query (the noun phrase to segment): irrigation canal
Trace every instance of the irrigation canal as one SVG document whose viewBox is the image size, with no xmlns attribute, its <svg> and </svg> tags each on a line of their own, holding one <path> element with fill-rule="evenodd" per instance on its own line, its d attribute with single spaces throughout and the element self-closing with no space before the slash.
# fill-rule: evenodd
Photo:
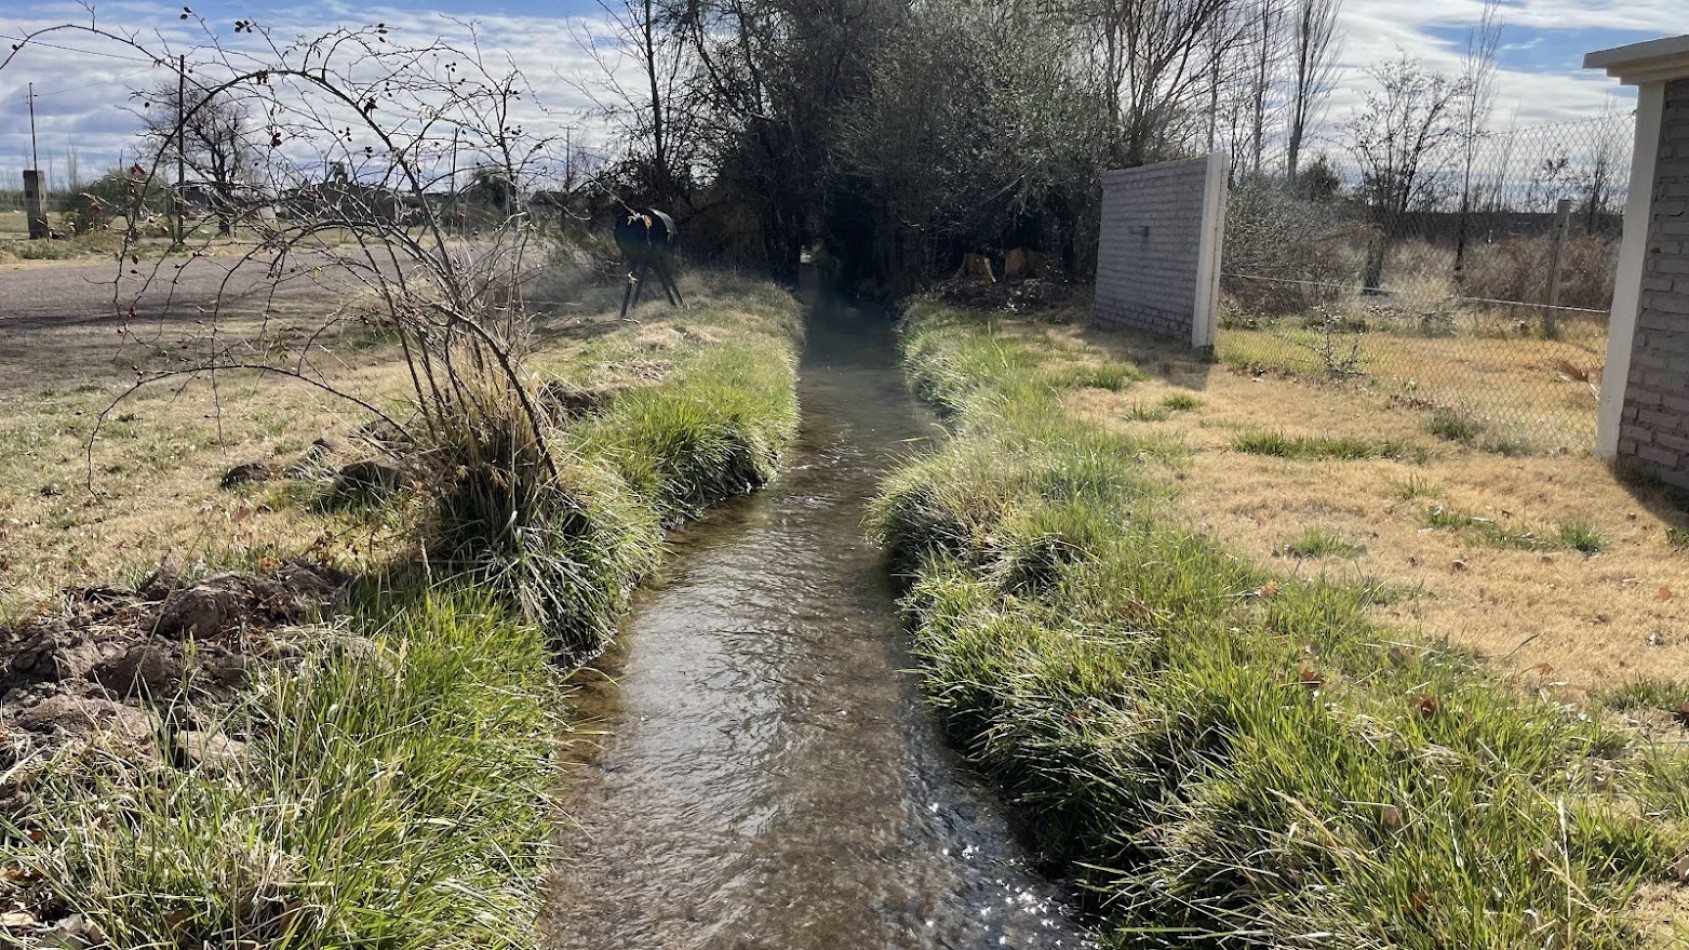
<svg viewBox="0 0 1689 950">
<path fill-rule="evenodd" d="M 939 434 L 934 421 L 906 390 L 885 314 L 834 306 L 812 316 L 799 384 L 804 427 L 784 473 L 766 490 L 733 502 L 682 533 L 664 580 L 641 597 L 615 651 L 599 666 L 607 678 L 585 698 L 604 731 L 601 749 L 573 773 L 546 923 L 550 945 L 573 950 L 879 950 L 1087 947 L 1054 887 L 1031 869 L 996 800 L 944 745 L 908 671 L 911 663 L 879 551 L 865 539 L 860 519 L 886 468 Z"/>
</svg>

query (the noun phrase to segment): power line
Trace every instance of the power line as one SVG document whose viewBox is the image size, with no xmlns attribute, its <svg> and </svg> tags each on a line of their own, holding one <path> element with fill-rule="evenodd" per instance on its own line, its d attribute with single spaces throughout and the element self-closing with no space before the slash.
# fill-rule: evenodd
<svg viewBox="0 0 1689 950">
<path fill-rule="evenodd" d="M 152 59 L 93 50 L 80 49 L 63 46 L 36 39 L 28 39 L 24 37 L 0 34 L 0 40 L 8 40 L 13 42 L 84 55 L 95 56 L 150 65 L 157 65 L 158 61 Z"/>
<path fill-rule="evenodd" d="M 147 70 L 141 70 L 121 76 L 100 80 L 77 86 L 45 92 L 39 92 L 35 94 L 37 98 L 42 98 L 79 91 L 129 80 L 149 72 L 151 68 Z"/>
</svg>

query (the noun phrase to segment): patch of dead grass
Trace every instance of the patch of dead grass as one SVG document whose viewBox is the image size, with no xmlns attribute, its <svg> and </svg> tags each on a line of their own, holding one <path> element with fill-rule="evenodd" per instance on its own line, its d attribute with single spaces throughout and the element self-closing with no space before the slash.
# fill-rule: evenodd
<svg viewBox="0 0 1689 950">
<path fill-rule="evenodd" d="M 1484 432 L 1479 444 L 1525 445 L 1547 450 L 1579 451 L 1594 438 L 1595 407 L 1606 345 L 1605 326 L 1587 319 L 1563 319 L 1558 339 L 1542 339 L 1533 321 L 1497 318 L 1495 326 L 1441 337 L 1398 331 L 1376 331 L 1344 337 L 1345 345 L 1358 340 L 1360 368 L 1367 376 L 1370 390 L 1416 408 L 1441 409 L 1468 418 Z M 1220 334 L 1217 350 L 1222 361 L 1231 365 L 1281 368 L 1297 375 L 1319 377 L 1325 373 L 1312 349 L 1319 343 L 1318 331 L 1283 325 L 1258 329 L 1228 329 Z"/>
<path fill-rule="evenodd" d="M 1180 441 L 1189 453 L 1177 466 L 1178 507 L 1185 519 L 1258 559 L 1297 574 L 1326 573 L 1381 582 L 1409 594 L 1371 608 L 1378 619 L 1433 643 L 1446 641 L 1500 661 L 1527 686 L 1556 688 L 1569 698 L 1640 677 L 1689 679 L 1689 554 L 1668 542 L 1689 523 L 1662 488 L 1626 484 L 1588 451 L 1509 457 L 1432 440 L 1424 432 L 1427 413 L 1402 406 L 1387 393 L 1202 363 L 1176 348 L 1131 335 L 1067 325 L 1006 323 L 999 329 L 1131 360 L 1156 375 L 1119 393 L 1090 389 L 1067 394 L 1070 410 L 1114 430 Z M 1433 495 L 1436 504 L 1498 522 L 1556 526 L 1583 521 L 1606 540 L 1600 551 L 1499 549 L 1465 533 L 1427 528 L 1423 514 Z M 1301 436 L 1434 445 L 1424 461 L 1381 458 L 1310 461 L 1246 454 L 1232 447 L 1238 434 L 1263 430 Z M 1283 556 L 1285 539 L 1313 529 L 1346 538 L 1362 551 L 1352 556 L 1300 560 Z M 1148 420 L 1131 409 L 1182 394 L 1197 395 L 1199 408 Z"/>
<path fill-rule="evenodd" d="M 245 564 L 267 555 L 290 556 L 311 548 L 349 568 L 388 554 L 400 535 L 397 525 L 370 522 L 366 516 L 321 511 L 286 483 L 261 483 L 225 490 L 218 483 L 232 465 L 257 461 L 279 470 L 299 459 L 316 438 L 343 439 L 369 420 L 364 412 L 310 386 L 254 373 L 220 373 L 215 394 L 207 381 L 160 385 L 139 392 L 111 412 L 92 451 L 92 491 L 86 440 L 98 415 L 134 380 L 133 366 L 157 368 L 183 364 L 193 351 L 175 346 L 172 328 L 120 338 L 112 320 L 82 320 L 20 329 L 0 319 L 0 494 L 0 622 L 38 608 L 67 585 L 136 579 L 170 550 L 217 565 Z M 620 288 L 598 288 L 566 312 L 552 313 L 539 326 L 530 365 L 543 376 L 563 375 L 596 385 L 645 379 L 682 348 L 708 346 L 724 337 L 721 327 L 757 319 L 732 309 L 757 300 L 734 279 L 703 274 L 687 276 L 688 310 L 645 303 L 628 323 L 616 319 Z M 388 340 L 354 329 L 318 338 L 310 358 L 337 387 L 403 417 L 410 382 L 397 347 Z M 272 335 L 296 323 L 300 340 L 319 324 L 327 299 L 292 296 L 269 315 L 229 312 L 218 329 L 223 338 L 255 334 L 265 319 Z"/>
</svg>

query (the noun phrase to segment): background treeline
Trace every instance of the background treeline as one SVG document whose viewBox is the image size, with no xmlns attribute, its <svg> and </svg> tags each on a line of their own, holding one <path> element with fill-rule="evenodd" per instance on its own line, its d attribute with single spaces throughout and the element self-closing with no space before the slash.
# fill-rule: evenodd
<svg viewBox="0 0 1689 950">
<path fill-rule="evenodd" d="M 1027 247 L 1043 252 L 1049 269 L 1079 277 L 1089 266 L 1097 226 L 1096 183 L 1099 172 L 1219 147 L 1230 150 L 1238 173 L 1294 182 L 1334 78 L 1338 0 L 603 0 L 606 19 L 580 37 L 603 69 L 576 82 L 619 137 L 619 159 L 600 169 L 598 179 L 615 200 L 675 209 L 694 252 L 768 267 L 776 276 L 792 277 L 804 249 L 826 248 L 821 263 L 858 288 L 897 290 L 953 271 L 962 252 Z"/>
</svg>

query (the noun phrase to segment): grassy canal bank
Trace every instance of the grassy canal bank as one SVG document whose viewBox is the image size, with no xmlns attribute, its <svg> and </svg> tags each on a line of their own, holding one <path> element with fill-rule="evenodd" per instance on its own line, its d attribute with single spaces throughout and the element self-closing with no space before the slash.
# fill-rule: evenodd
<svg viewBox="0 0 1689 950">
<path fill-rule="evenodd" d="M 216 474 L 150 466 L 151 477 L 118 485 L 83 508 L 110 511 L 78 530 L 109 533 L 97 547 L 128 546 L 134 557 L 150 556 L 137 539 L 146 523 L 126 506 L 174 478 L 175 492 L 151 502 L 160 519 L 237 506 L 262 526 L 250 542 L 144 534 L 145 542 L 191 545 L 187 560 L 130 587 L 85 588 L 8 604 L 2 823 L 0 823 L 0 944 L 49 946 L 524 947 L 536 944 L 537 892 L 551 824 L 567 670 L 559 658 L 589 655 L 612 633 L 629 594 L 662 557 L 664 530 L 768 479 L 796 429 L 795 355 L 799 308 L 789 295 L 765 283 L 701 274 L 684 312 L 647 308 L 642 323 L 618 323 L 612 310 L 563 314 L 540 322 L 527 366 L 553 429 L 546 434 L 560 482 L 545 523 L 489 527 L 476 521 L 490 506 L 473 479 L 406 479 L 392 495 L 344 505 L 333 469 L 294 461 L 314 433 L 280 432 L 275 415 L 320 422 L 323 406 L 287 403 L 311 396 L 265 389 L 266 398 L 228 402 L 218 423 L 236 440 L 234 452 L 257 453 L 286 476 L 218 489 Z M 404 371 L 376 341 L 358 343 L 348 369 L 377 393 L 402 392 Z M 20 493 L 9 504 L 18 535 L 44 539 L 57 493 Z M 72 445 L 76 426 L 39 427 L 27 413 L 2 433 L 55 453 L 56 439 Z M 19 549 L 27 577 L 48 577 L 53 553 Z M 477 536 L 474 569 L 451 575 L 438 552 L 460 555 Z M 94 372 L 67 398 L 101 399 L 112 384 Z M 175 624 L 182 603 L 219 605 L 225 612 Z M 142 413 L 123 423 L 144 435 L 147 426 L 183 425 Z M 111 575 L 139 578 L 143 565 L 108 564 Z M 321 534 L 354 543 L 288 546 Z"/>
<path fill-rule="evenodd" d="M 925 689 L 958 746 L 1022 808 L 1046 857 L 1092 892 L 1110 946 L 1214 945 L 1296 947 L 1626 947 L 1671 943 L 1689 835 L 1689 760 L 1599 707 L 1578 708 L 1500 679 L 1484 660 L 1389 628 L 1372 611 L 1412 592 L 1386 584 L 1277 573 L 1233 552 L 1224 539 L 1193 529 L 1176 504 L 1192 454 L 1177 432 L 1102 426 L 1074 409 L 1078 392 L 1120 393 L 1147 386 L 1148 372 L 1117 352 L 1077 340 L 1056 346 L 1021 321 L 920 302 L 908 314 L 903 341 L 910 379 L 946 416 L 955 438 L 935 456 L 912 461 L 887 481 L 872 522 L 911 585 L 906 599 Z M 1196 411 L 1198 399 L 1172 396 L 1165 413 Z"/>
</svg>

